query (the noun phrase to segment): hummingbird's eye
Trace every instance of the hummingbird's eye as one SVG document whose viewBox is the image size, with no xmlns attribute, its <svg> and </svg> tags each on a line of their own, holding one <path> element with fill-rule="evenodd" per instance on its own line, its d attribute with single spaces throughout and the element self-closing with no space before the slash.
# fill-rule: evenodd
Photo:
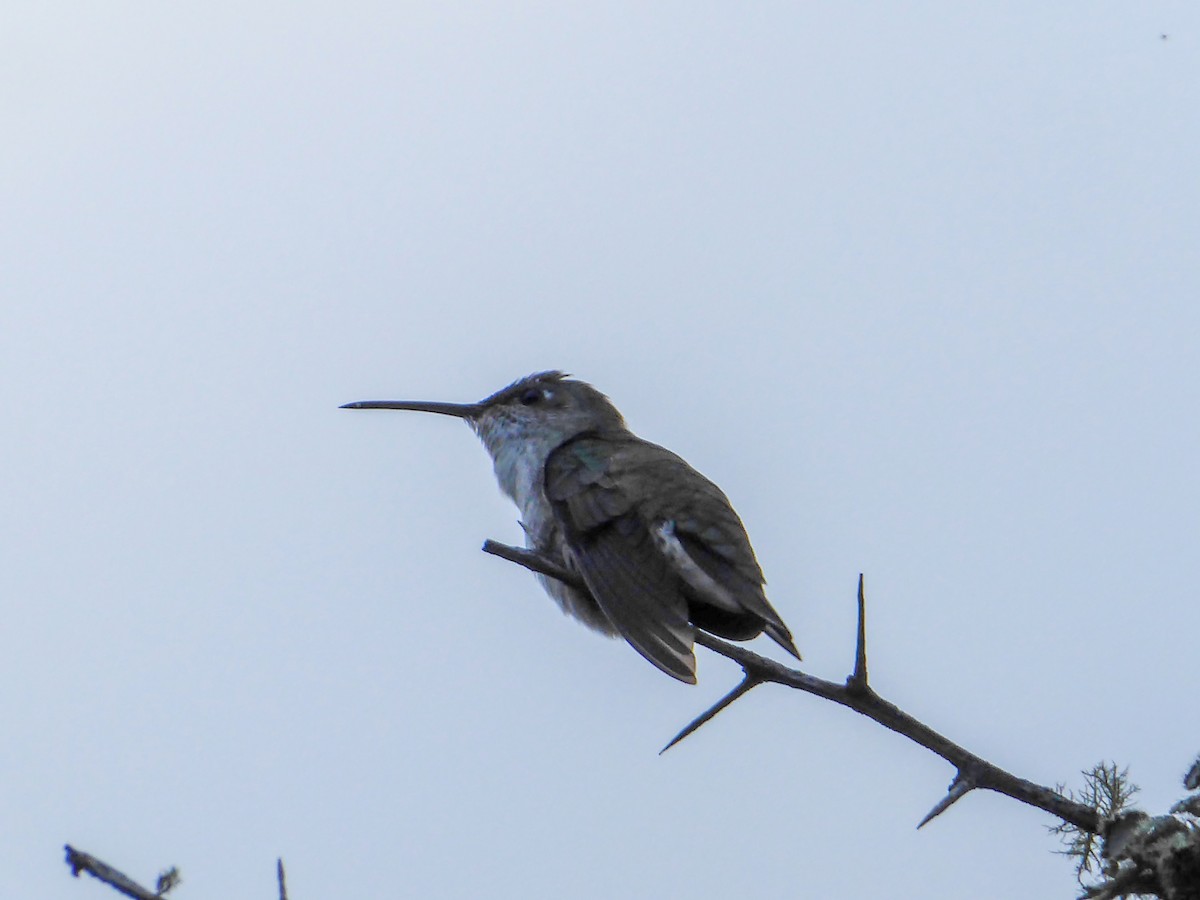
<svg viewBox="0 0 1200 900">
<path fill-rule="evenodd" d="M 520 395 L 519 400 L 523 405 L 530 406 L 535 405 L 543 399 L 543 391 L 536 388 L 529 388 Z"/>
</svg>

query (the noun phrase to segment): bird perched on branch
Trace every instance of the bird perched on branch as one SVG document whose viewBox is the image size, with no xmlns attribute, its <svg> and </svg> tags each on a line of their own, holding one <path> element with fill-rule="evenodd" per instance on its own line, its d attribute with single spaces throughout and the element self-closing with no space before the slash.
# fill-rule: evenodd
<svg viewBox="0 0 1200 900">
<path fill-rule="evenodd" d="M 551 370 L 525 377 L 477 403 L 461 404 L 424 401 L 359 401 L 342 408 L 414 410 L 463 418 L 479 436 L 491 456 L 500 487 L 520 509 L 527 545 L 580 577 L 586 590 L 540 575 L 544 587 L 565 612 L 606 635 L 622 637 L 667 675 L 695 684 L 694 629 L 734 640 L 749 640 L 763 632 L 799 660 L 790 631 L 763 594 L 764 578 L 742 523 L 722 491 L 673 452 L 635 436 L 607 397 L 590 385 Z"/>
</svg>

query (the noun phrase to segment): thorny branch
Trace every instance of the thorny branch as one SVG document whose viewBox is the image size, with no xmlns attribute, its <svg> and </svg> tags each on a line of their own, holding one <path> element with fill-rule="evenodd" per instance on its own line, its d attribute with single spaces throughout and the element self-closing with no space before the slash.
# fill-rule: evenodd
<svg viewBox="0 0 1200 900">
<path fill-rule="evenodd" d="M 120 893 L 136 900 L 163 900 L 172 889 L 181 882 L 178 869 L 173 866 L 160 874 L 157 880 L 157 889 L 153 891 L 143 887 L 113 867 L 91 855 L 77 850 L 68 844 L 64 847 L 66 855 L 66 861 L 75 877 L 86 871 L 94 877 L 107 884 Z M 277 858 L 277 876 L 279 895 L 279 900 L 288 900 L 285 871 L 282 858 Z"/>
<path fill-rule="evenodd" d="M 745 674 L 741 684 L 684 728 L 664 750 L 686 737 L 757 685 L 771 682 L 821 697 L 853 710 L 933 752 L 957 769 L 949 790 L 917 827 L 922 827 L 972 790 L 991 790 L 1043 810 L 1085 831 L 1098 832 L 1101 822 L 1095 809 L 1067 798 L 1056 791 L 1011 774 L 949 740 L 877 694 L 868 682 L 865 629 L 865 602 L 861 575 L 858 596 L 858 632 L 854 671 L 843 684 L 827 681 L 788 667 L 739 646 L 697 631 L 694 642 L 739 664 Z M 579 577 L 536 552 L 488 541 L 483 546 L 484 551 L 576 587 L 584 587 Z"/>
<path fill-rule="evenodd" d="M 178 880 L 177 870 L 173 868 L 160 877 L 160 885 L 165 878 L 169 883 L 163 886 L 159 892 L 150 891 L 135 882 L 124 874 L 91 855 L 77 850 L 68 844 L 64 847 L 66 855 L 66 861 L 76 878 L 84 871 L 134 900 L 161 900 L 166 893 Z"/>
</svg>

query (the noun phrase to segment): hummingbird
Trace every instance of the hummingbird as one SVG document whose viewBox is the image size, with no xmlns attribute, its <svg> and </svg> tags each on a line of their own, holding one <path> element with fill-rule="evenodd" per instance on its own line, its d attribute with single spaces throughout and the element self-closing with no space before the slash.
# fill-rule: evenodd
<svg viewBox="0 0 1200 900">
<path fill-rule="evenodd" d="M 525 376 L 479 402 L 462 404 L 430 401 L 358 401 L 340 408 L 410 410 L 462 418 L 478 436 L 491 456 L 500 488 L 519 508 L 527 545 L 580 577 L 586 591 L 540 574 L 538 578 L 564 612 L 604 635 L 622 638 L 659 669 L 685 683 L 696 683 L 695 629 L 740 642 L 764 633 L 799 660 L 791 633 L 763 593 L 764 578 L 743 524 L 723 492 L 675 453 L 632 434 L 612 402 L 595 387 L 555 370 Z"/>
</svg>

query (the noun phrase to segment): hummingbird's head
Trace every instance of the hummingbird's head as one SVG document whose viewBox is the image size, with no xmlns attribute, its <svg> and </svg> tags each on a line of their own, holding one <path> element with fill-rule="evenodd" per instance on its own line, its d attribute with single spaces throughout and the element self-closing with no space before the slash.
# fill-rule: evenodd
<svg viewBox="0 0 1200 900">
<path fill-rule="evenodd" d="M 605 395 L 585 382 L 574 380 L 560 371 L 546 371 L 524 377 L 477 403 L 461 404 L 424 401 L 360 401 L 343 407 L 359 409 L 378 408 L 424 411 L 463 418 L 475 430 L 493 457 L 498 458 L 504 448 L 524 444 L 544 445 L 545 453 L 578 434 L 591 431 L 623 430 L 625 426 L 622 416 Z"/>
<path fill-rule="evenodd" d="M 478 411 L 469 421 L 495 457 L 497 445 L 512 441 L 543 443 L 550 449 L 583 432 L 618 430 L 626 428 L 622 416 L 605 395 L 587 383 L 572 379 L 560 371 L 548 371 L 526 376 L 478 403 Z"/>
</svg>

